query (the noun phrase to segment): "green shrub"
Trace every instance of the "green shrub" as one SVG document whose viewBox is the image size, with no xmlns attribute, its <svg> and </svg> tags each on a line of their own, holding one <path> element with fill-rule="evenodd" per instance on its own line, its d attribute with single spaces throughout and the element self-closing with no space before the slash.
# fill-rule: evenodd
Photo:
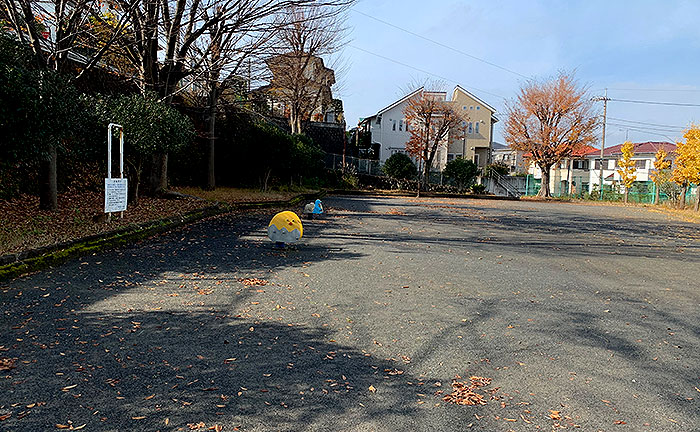
<svg viewBox="0 0 700 432">
<path fill-rule="evenodd" d="M 417 168 L 415 164 L 408 155 L 401 153 L 395 153 L 387 159 L 383 167 L 383 171 L 387 176 L 398 179 L 414 179 L 417 174 Z"/>
<path fill-rule="evenodd" d="M 477 194 L 482 194 L 485 192 L 486 188 L 486 186 L 482 184 L 475 184 L 471 186 L 471 189 L 472 193 Z"/>
<path fill-rule="evenodd" d="M 460 191 L 470 187 L 474 182 L 478 174 L 479 168 L 473 161 L 461 158 L 457 158 L 448 162 L 443 173 L 446 178 L 454 183 Z"/>
<path fill-rule="evenodd" d="M 49 149 L 54 145 L 58 154 L 57 181 L 60 189 L 64 189 L 78 177 L 83 176 L 85 162 L 96 162 L 98 153 L 104 156 L 104 147 L 100 145 L 105 136 L 97 131 L 99 124 L 92 112 L 92 102 L 89 97 L 81 95 L 68 78 L 56 72 L 36 69 L 27 48 L 16 39 L 6 33 L 0 32 L 0 99 L 0 198 L 10 198 L 22 192 L 37 193 L 39 163 L 49 157 Z"/>
</svg>

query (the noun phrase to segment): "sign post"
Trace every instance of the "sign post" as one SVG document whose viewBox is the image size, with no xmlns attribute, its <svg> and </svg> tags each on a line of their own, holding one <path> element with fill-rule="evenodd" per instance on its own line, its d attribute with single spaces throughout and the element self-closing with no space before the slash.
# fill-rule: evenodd
<svg viewBox="0 0 700 432">
<path fill-rule="evenodd" d="M 105 179 L 105 211 L 108 215 L 110 221 L 112 212 L 120 212 L 120 218 L 123 218 L 123 212 L 127 209 L 128 186 L 127 180 L 124 176 L 124 141 L 123 126 L 111 122 L 108 126 L 107 149 L 108 156 L 107 167 L 107 176 Z M 119 131 L 119 156 L 120 162 L 119 171 L 120 173 L 119 178 L 112 178 L 112 129 L 116 127 Z"/>
</svg>

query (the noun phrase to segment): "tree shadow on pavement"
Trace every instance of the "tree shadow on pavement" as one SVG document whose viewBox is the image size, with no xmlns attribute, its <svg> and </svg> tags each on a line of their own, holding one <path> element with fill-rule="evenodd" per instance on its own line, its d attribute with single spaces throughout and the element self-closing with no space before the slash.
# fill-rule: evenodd
<svg viewBox="0 0 700 432">
<path fill-rule="evenodd" d="M 67 321 L 58 321 L 51 332 L 23 350 L 17 367 L 2 382 L 2 411 L 13 413 L 2 425 L 10 430 L 54 430 L 56 424 L 79 426 L 87 423 L 86 430 L 189 430 L 188 424 L 222 425 L 227 430 L 275 430 L 296 431 L 316 427 L 320 430 L 341 429 L 352 423 L 374 429 L 389 417 L 395 418 L 387 431 L 404 424 L 408 427 L 418 412 L 415 393 L 405 382 L 417 383 L 429 379 L 404 373 L 391 376 L 386 371 L 398 371 L 396 362 L 377 359 L 355 349 L 330 340 L 327 330 L 272 322 L 247 323 L 218 310 L 205 313 L 177 313 L 157 312 L 114 315 L 95 313 L 75 313 Z"/>
</svg>

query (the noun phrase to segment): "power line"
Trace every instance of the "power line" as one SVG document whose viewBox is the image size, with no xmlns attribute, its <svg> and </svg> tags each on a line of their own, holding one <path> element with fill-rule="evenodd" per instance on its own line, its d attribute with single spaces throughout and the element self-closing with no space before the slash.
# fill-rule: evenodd
<svg viewBox="0 0 700 432">
<path fill-rule="evenodd" d="M 609 90 L 618 91 L 637 91 L 658 92 L 700 92 L 700 89 L 662 89 L 642 88 L 608 88 Z"/>
<path fill-rule="evenodd" d="M 626 128 L 633 131 L 634 131 L 648 134 L 653 135 L 665 137 L 667 139 L 673 141 L 674 139 L 664 134 L 656 132 L 652 132 L 640 129 L 634 128 Z"/>
<path fill-rule="evenodd" d="M 386 56 L 369 51 L 351 44 L 349 44 L 350 47 L 371 55 L 375 56 L 411 69 L 415 70 L 422 73 L 427 74 L 439 79 L 457 84 L 463 87 L 494 96 L 502 99 L 506 99 L 505 97 L 488 91 L 471 86 L 469 86 L 462 84 L 458 81 L 444 77 L 434 73 L 421 69 Z"/>
<path fill-rule="evenodd" d="M 647 122 L 643 122 L 635 121 L 624 119 L 612 117 L 608 117 L 609 119 L 617 121 L 622 121 L 622 122 L 638 124 L 642 125 L 655 126 L 671 129 L 675 129 L 682 130 L 686 128 L 687 127 L 680 126 L 676 126 L 664 124 L 659 124 Z"/>
<path fill-rule="evenodd" d="M 669 102 L 647 101 L 634 100 L 622 99 L 615 99 L 611 98 L 610 101 L 620 102 L 627 103 L 648 104 L 657 105 L 678 106 L 691 107 L 700 107 L 700 104 L 681 103 Z"/>
<path fill-rule="evenodd" d="M 520 73 L 484 59 L 478 57 L 458 49 L 409 30 L 378 18 L 352 8 L 351 10 L 356 13 L 364 16 L 396 29 L 432 43 L 439 46 L 486 64 L 526 79 L 532 79 L 532 77 L 524 75 Z"/>
<path fill-rule="evenodd" d="M 682 131 L 675 129 L 658 128 L 652 127 L 646 127 L 634 125 L 625 124 L 623 123 L 609 122 L 608 125 L 621 127 L 624 128 L 630 128 L 643 129 L 651 131 L 665 132 L 672 133 L 679 133 Z"/>
</svg>

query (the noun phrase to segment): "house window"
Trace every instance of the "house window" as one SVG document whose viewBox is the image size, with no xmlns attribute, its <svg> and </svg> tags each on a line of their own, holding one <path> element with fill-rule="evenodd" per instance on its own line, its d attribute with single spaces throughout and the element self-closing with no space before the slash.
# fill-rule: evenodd
<svg viewBox="0 0 700 432">
<path fill-rule="evenodd" d="M 399 123 L 399 131 L 403 131 L 403 120 L 400 120 Z"/>
<path fill-rule="evenodd" d="M 392 130 L 395 131 L 396 131 L 396 120 L 392 120 Z"/>
<path fill-rule="evenodd" d="M 600 170 L 601 166 L 601 159 L 596 159 L 595 162 L 595 170 Z M 607 165 L 607 161 L 603 160 L 605 164 L 606 165 Z M 604 167 L 607 168 L 607 166 Z"/>
<path fill-rule="evenodd" d="M 478 134 L 479 134 L 479 127 L 480 123 L 479 122 L 475 122 L 475 133 Z"/>
<path fill-rule="evenodd" d="M 575 169 L 582 170 L 588 170 L 589 165 L 589 161 L 585 160 L 574 160 L 573 164 L 573 168 Z"/>
<path fill-rule="evenodd" d="M 480 110 L 480 106 L 476 106 L 476 110 Z"/>
<path fill-rule="evenodd" d="M 463 110 L 467 110 L 465 109 L 468 107 L 464 106 L 462 108 Z"/>
<path fill-rule="evenodd" d="M 376 124 L 380 125 L 381 123 L 381 117 L 377 117 L 376 120 Z"/>
<path fill-rule="evenodd" d="M 447 162 L 449 162 L 455 159 L 455 154 L 449 153 L 447 155 Z"/>
<path fill-rule="evenodd" d="M 409 124 L 407 120 L 405 122 L 405 131 L 407 131 L 408 133 L 409 129 Z"/>
<path fill-rule="evenodd" d="M 473 133 L 473 124 L 474 123 L 470 122 L 468 124 L 468 133 L 471 134 Z"/>
<path fill-rule="evenodd" d="M 642 170 L 646 169 L 646 164 L 647 160 L 635 160 L 635 168 L 638 170 Z"/>
<path fill-rule="evenodd" d="M 470 110 L 473 110 L 474 107 L 472 106 L 470 106 Z"/>
<path fill-rule="evenodd" d="M 473 160 L 474 162 L 478 167 L 479 163 L 479 154 L 475 154 Z"/>
</svg>

